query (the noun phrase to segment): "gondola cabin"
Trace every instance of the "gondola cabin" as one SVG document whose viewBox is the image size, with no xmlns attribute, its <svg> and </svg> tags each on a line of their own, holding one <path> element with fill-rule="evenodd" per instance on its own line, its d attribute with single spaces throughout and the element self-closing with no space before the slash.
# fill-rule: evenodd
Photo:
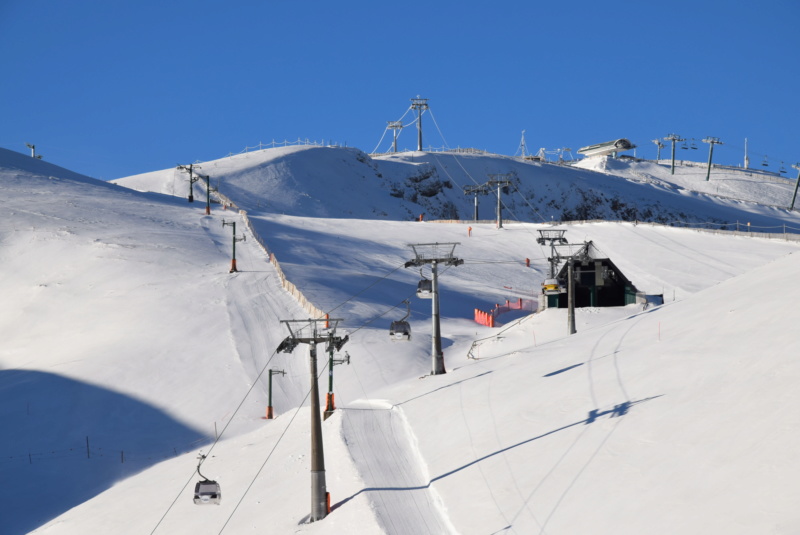
<svg viewBox="0 0 800 535">
<path fill-rule="evenodd" d="M 210 480 L 204 480 L 196 483 L 194 495 L 194 503 L 199 505 L 212 504 L 220 504 L 221 496 L 221 490 L 220 486 L 216 481 Z"/>
<path fill-rule="evenodd" d="M 405 321 L 399 320 L 391 322 L 390 332 L 389 332 L 391 341 L 409 341 L 411 338 L 411 329 L 409 323 Z"/>
<path fill-rule="evenodd" d="M 564 292 L 563 288 L 558 279 L 546 279 L 542 284 L 542 290 L 545 295 L 556 295 Z"/>
<path fill-rule="evenodd" d="M 429 299 L 433 299 L 432 281 L 427 279 L 423 279 L 419 281 L 417 291 L 417 298 Z"/>
</svg>

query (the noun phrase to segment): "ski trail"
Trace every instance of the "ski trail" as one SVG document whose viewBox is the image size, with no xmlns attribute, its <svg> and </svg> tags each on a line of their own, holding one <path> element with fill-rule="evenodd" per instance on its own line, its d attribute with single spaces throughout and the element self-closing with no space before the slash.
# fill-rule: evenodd
<svg viewBox="0 0 800 535">
<path fill-rule="evenodd" d="M 418 450 L 415 438 L 402 410 L 379 401 L 369 401 L 352 405 L 343 411 L 343 434 L 354 462 L 365 484 L 363 492 L 371 504 L 382 528 L 390 535 L 451 534 L 456 532 L 446 515 L 440 497 L 431 486 L 424 461 Z"/>
<path fill-rule="evenodd" d="M 282 288 L 278 272 L 251 238 L 237 246 L 237 273 L 222 275 L 227 278 L 224 283 L 228 295 L 227 304 L 231 342 L 245 371 L 252 381 L 258 379 L 260 384 L 251 402 L 258 410 L 251 409 L 252 413 L 262 415 L 267 403 L 266 399 L 269 376 L 263 372 L 267 364 L 272 368 L 285 370 L 288 375 L 274 382 L 273 405 L 279 413 L 302 403 L 307 389 L 307 370 L 304 365 L 304 360 L 281 354 L 275 354 L 281 339 L 279 330 L 272 327 L 280 326 L 280 320 L 305 314 L 295 299 Z M 231 231 L 223 229 L 220 217 L 204 219 L 203 225 L 223 257 L 230 258 Z M 230 259 L 220 263 L 219 269 L 224 274 L 230 266 Z M 237 235 L 251 235 L 243 223 L 237 230 Z"/>
</svg>

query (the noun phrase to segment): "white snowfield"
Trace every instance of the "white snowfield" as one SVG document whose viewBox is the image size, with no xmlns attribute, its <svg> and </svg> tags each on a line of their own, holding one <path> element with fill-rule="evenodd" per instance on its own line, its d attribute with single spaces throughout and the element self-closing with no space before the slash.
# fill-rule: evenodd
<svg viewBox="0 0 800 535">
<path fill-rule="evenodd" d="M 352 363 L 334 367 L 335 413 L 323 423 L 326 476 L 333 511 L 323 521 L 307 523 L 311 507 L 308 348 L 303 344 L 290 354 L 275 351 L 288 332 L 281 320 L 307 318 L 237 214 L 215 205 L 206 217 L 204 190 L 197 188 L 193 205 L 183 198 L 186 179 L 168 170 L 117 181 L 152 193 L 143 193 L 90 179 L 10 151 L 0 150 L 0 185 L 7 215 L 0 220 L 0 288 L 6 304 L 0 312 L 0 464 L 6 489 L 0 532 L 11 534 L 162 533 L 459 534 L 792 534 L 800 532 L 796 493 L 800 462 L 795 452 L 800 433 L 798 340 L 793 309 L 800 298 L 798 242 L 620 222 L 560 224 L 571 243 L 592 240 L 642 292 L 664 295 L 664 306 L 577 309 L 577 335 L 567 336 L 566 310 L 511 316 L 495 329 L 475 324 L 472 310 L 522 298 L 534 301 L 548 270 L 549 250 L 536 244 L 538 223 L 442 223 L 403 221 L 420 207 L 386 193 L 375 180 L 401 180 L 423 161 L 461 177 L 530 166 L 542 189 L 587 181 L 589 171 L 539 166 L 498 158 L 413 154 L 366 161 L 354 150 L 273 149 L 203 164 L 226 195 L 244 210 L 288 277 L 313 303 L 341 321 Z M 730 172 L 724 198 L 686 192 L 681 184 L 636 180 L 637 172 L 668 181 L 667 166 L 611 161 L 595 177 L 633 199 L 657 198 L 689 212 L 704 207 L 721 219 L 800 228 L 798 215 L 750 198 L 764 184 Z M 447 374 L 431 376 L 430 301 L 413 297 L 420 271 L 402 265 L 414 256 L 408 244 L 458 242 L 454 253 L 466 262 L 440 271 L 443 344 Z M 209 454 L 200 471 L 222 486 L 222 504 L 199 506 L 192 502 L 198 453 Z M 388 323 L 405 315 L 405 298 L 411 299 L 411 342 L 390 342 Z M 287 372 L 272 378 L 275 420 L 265 420 L 269 368 Z M 327 353 L 319 346 L 320 394 L 323 404 L 328 385 Z M 237 221 L 237 273 L 230 273 L 232 231 L 223 221 Z M 357 162 L 381 173 L 352 181 Z M 459 194 L 469 211 L 472 201 L 454 186 L 451 201 Z M 791 192 L 788 181 L 769 203 Z"/>
</svg>

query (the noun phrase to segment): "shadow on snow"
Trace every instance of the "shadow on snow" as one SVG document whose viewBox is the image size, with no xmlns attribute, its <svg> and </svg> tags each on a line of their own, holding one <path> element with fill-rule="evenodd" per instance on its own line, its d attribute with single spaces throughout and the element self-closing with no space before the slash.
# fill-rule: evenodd
<svg viewBox="0 0 800 535">
<path fill-rule="evenodd" d="M 332 510 L 342 506 L 360 494 L 373 491 L 406 491 L 427 489 L 435 482 L 462 471 L 490 458 L 527 444 L 573 427 L 594 423 L 601 416 L 610 415 L 611 418 L 625 416 L 632 406 L 658 398 L 663 395 L 658 395 L 635 401 L 626 401 L 617 405 L 612 409 L 601 411 L 594 409 L 590 411 L 586 419 L 575 422 L 522 441 L 485 455 L 454 469 L 433 478 L 425 485 L 409 487 L 375 487 L 362 489 L 332 506 Z"/>
<path fill-rule="evenodd" d="M 4 515 L 2 532 L 10 535 L 27 533 L 110 488 L 114 483 L 160 462 L 209 442 L 209 438 L 179 422 L 153 406 L 124 394 L 55 374 L 25 370 L 0 370 L 0 420 L 4 429 L 0 445 L 0 466 L 4 486 L 3 509 L 12 513 Z"/>
</svg>

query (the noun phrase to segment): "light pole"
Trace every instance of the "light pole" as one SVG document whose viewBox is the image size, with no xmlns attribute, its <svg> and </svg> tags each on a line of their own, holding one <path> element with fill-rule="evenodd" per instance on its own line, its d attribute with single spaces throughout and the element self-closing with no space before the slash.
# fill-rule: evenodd
<svg viewBox="0 0 800 535">
<path fill-rule="evenodd" d="M 328 393 L 326 397 L 326 408 L 324 414 L 324 419 L 326 419 L 333 414 L 335 410 L 335 406 L 333 388 L 333 370 L 335 365 L 346 364 L 350 365 L 350 356 L 346 352 L 344 357 L 340 359 L 334 358 L 334 345 L 329 343 L 328 345 L 329 357 L 329 376 Z"/>
<path fill-rule="evenodd" d="M 238 272 L 236 261 L 236 241 L 245 241 L 247 236 L 243 235 L 240 239 L 236 235 L 236 221 L 226 222 L 223 218 L 223 226 L 232 226 L 232 259 L 230 273 Z"/>
<path fill-rule="evenodd" d="M 195 167 L 194 164 L 189 164 L 188 166 L 182 165 L 178 165 L 177 168 L 179 170 L 185 170 L 189 172 L 189 183 L 188 202 L 194 202 L 193 191 L 193 185 L 199 178 L 199 176 L 195 178 L 193 172 Z"/>
<path fill-rule="evenodd" d="M 210 193 L 213 191 L 217 191 L 216 188 L 212 188 L 210 184 L 210 176 L 206 175 L 202 175 L 198 173 L 198 177 L 204 179 L 206 188 L 206 203 L 205 214 L 209 216 L 211 212 L 210 207 Z"/>
<path fill-rule="evenodd" d="M 274 418 L 272 402 L 272 376 L 275 375 L 280 374 L 285 376 L 286 372 L 284 370 L 268 369 L 269 374 L 268 385 L 268 406 L 266 412 L 266 419 L 272 419 Z"/>
</svg>

